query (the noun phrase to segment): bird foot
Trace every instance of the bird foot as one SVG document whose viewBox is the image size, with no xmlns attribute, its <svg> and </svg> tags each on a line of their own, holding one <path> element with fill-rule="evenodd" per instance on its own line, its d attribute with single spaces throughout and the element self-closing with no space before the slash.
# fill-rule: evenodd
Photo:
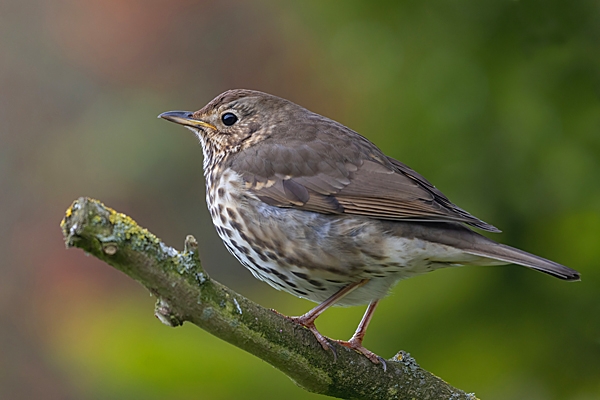
<svg viewBox="0 0 600 400">
<path fill-rule="evenodd" d="M 382 364 L 382 366 L 385 373 L 387 369 L 387 365 L 384 359 L 371 351 L 362 346 L 362 341 L 357 339 L 353 338 L 348 341 L 339 340 L 335 340 L 336 342 L 345 347 L 349 348 L 358 352 L 362 354 L 375 364 Z"/>
<path fill-rule="evenodd" d="M 314 320 L 305 318 L 305 316 L 300 316 L 296 317 L 285 317 L 290 320 L 300 325 L 305 327 L 312 332 L 316 339 L 320 344 L 324 350 L 331 350 L 334 356 L 334 362 L 337 361 L 337 354 L 335 349 L 330 343 L 328 339 L 318 331 L 314 323 Z"/>
</svg>

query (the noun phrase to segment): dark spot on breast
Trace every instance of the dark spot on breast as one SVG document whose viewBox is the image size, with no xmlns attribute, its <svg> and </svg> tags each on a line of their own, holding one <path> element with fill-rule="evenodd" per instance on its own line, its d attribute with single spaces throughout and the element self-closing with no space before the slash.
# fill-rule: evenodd
<svg viewBox="0 0 600 400">
<path fill-rule="evenodd" d="M 241 239 L 246 242 L 249 243 L 250 241 L 248 237 L 243 231 L 239 231 L 238 234 L 239 234 Z"/>
<path fill-rule="evenodd" d="M 291 257 L 287 256 L 289 257 L 284 257 L 283 260 L 286 263 L 291 266 L 303 266 L 307 267 L 307 265 L 302 263 L 301 261 L 295 258 Z"/>
<path fill-rule="evenodd" d="M 308 296 L 308 293 L 305 292 L 301 290 L 297 289 L 293 289 L 294 292 L 300 295 L 307 296 Z"/>
<path fill-rule="evenodd" d="M 269 247 L 266 242 L 261 239 L 258 236 L 254 231 L 253 234 L 253 242 L 256 247 L 263 248 L 269 248 Z"/>
<path fill-rule="evenodd" d="M 329 279 L 325 279 L 327 282 L 341 284 L 342 282 L 338 280 Z"/>
<path fill-rule="evenodd" d="M 237 213 L 232 209 L 228 207 L 227 206 L 226 211 L 228 216 L 233 220 L 237 220 Z"/>
<path fill-rule="evenodd" d="M 247 248 L 241 245 L 239 245 L 236 241 L 232 240 L 232 243 L 235 248 L 239 251 L 247 255 L 250 253 L 250 250 Z"/>
<path fill-rule="evenodd" d="M 310 284 L 316 287 L 321 287 L 324 285 L 320 282 L 315 280 L 308 280 L 309 284 Z"/>
<path fill-rule="evenodd" d="M 269 272 L 272 274 L 276 276 L 282 280 L 287 285 L 290 287 L 295 288 L 298 286 L 290 280 L 287 275 L 284 274 L 275 269 L 271 268 L 270 267 Z"/>
<path fill-rule="evenodd" d="M 242 230 L 242 225 L 239 223 L 235 221 L 230 221 L 230 224 L 232 228 L 239 232 L 243 231 Z"/>
<path fill-rule="evenodd" d="M 307 275 L 306 274 L 294 271 L 290 272 L 299 278 L 303 279 L 308 281 L 309 279 Z"/>
<path fill-rule="evenodd" d="M 267 257 L 272 260 L 277 260 L 277 256 L 272 252 L 268 251 L 265 252 L 266 257 Z"/>
<path fill-rule="evenodd" d="M 290 287 L 295 288 L 297 288 L 297 286 L 294 282 L 287 280 L 283 281 Z"/>
<path fill-rule="evenodd" d="M 220 212 L 219 217 L 222 223 L 226 223 L 226 219 L 224 214 L 222 212 L 221 214 Z"/>
<path fill-rule="evenodd" d="M 262 271 L 268 273 L 269 273 L 269 269 L 261 266 L 261 265 L 256 264 L 256 267 Z"/>
<path fill-rule="evenodd" d="M 271 268 L 269 268 L 269 272 L 274 275 L 278 277 L 283 280 L 286 280 L 287 278 L 288 277 L 284 274 L 275 269 Z"/>
<path fill-rule="evenodd" d="M 284 285 L 280 283 L 268 278 L 269 281 L 275 285 L 281 288 L 284 288 Z"/>
<path fill-rule="evenodd" d="M 218 196 L 223 197 L 225 196 L 225 191 L 223 187 L 219 187 L 217 191 Z"/>
<path fill-rule="evenodd" d="M 372 276 L 372 277 L 385 278 L 387 275 L 381 273 L 382 271 L 377 270 L 365 269 L 363 272 Z"/>
</svg>

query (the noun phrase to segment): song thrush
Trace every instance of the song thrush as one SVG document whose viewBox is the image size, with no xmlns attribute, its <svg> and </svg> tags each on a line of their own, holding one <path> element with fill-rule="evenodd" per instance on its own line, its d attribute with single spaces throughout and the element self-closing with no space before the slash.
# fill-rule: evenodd
<svg viewBox="0 0 600 400">
<path fill-rule="evenodd" d="M 338 342 L 363 354 L 376 364 L 384 360 L 362 346 L 363 337 L 377 304 L 399 280 L 449 266 L 518 264 L 567 280 L 580 280 L 578 272 L 554 262 L 493 241 L 469 229 L 466 225 L 492 232 L 500 231 L 458 207 L 423 177 L 402 163 L 387 156 L 369 140 L 341 124 L 279 97 L 252 90 L 231 90 L 221 94 L 197 112 L 174 111 L 163 113 L 159 117 L 186 126 L 198 136 L 203 148 L 207 204 L 216 230 L 230 252 L 257 278 L 278 289 L 320 303 L 313 310 L 293 320 L 311 330 L 324 349 L 331 348 L 327 340 L 315 327 L 315 319 L 331 305 L 370 305 L 351 340 Z"/>
</svg>

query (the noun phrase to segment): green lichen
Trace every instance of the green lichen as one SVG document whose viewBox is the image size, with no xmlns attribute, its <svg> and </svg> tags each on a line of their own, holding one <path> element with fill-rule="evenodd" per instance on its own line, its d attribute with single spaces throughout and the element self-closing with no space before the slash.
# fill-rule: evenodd
<svg viewBox="0 0 600 400">
<path fill-rule="evenodd" d="M 160 244 L 160 240 L 146 229 L 141 227 L 130 217 L 124 214 L 116 212 L 116 211 L 110 208 L 106 207 L 106 210 L 109 211 L 109 221 L 113 226 L 113 234 L 116 238 L 131 241 L 132 245 L 147 247 L 148 244 L 152 244 L 156 245 Z"/>
</svg>

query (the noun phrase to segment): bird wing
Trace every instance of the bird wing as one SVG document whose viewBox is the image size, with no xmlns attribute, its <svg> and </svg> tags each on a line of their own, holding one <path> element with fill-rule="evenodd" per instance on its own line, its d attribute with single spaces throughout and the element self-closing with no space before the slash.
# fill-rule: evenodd
<svg viewBox="0 0 600 400">
<path fill-rule="evenodd" d="M 480 220 L 453 204 L 445 195 L 419 174 L 402 163 L 385 155 L 373 144 L 357 133 L 330 120 L 323 133 L 335 133 L 335 140 L 320 140 L 318 135 L 311 134 L 310 125 L 304 127 L 299 135 L 291 136 L 283 143 L 279 134 L 277 141 L 267 139 L 245 150 L 231 161 L 229 166 L 242 176 L 247 188 L 266 204 L 328 214 L 349 214 L 389 220 L 459 222 L 492 232 L 500 232 L 497 228 Z M 323 130 L 322 119 L 317 129 Z M 342 136 L 336 133 L 343 129 Z"/>
</svg>

